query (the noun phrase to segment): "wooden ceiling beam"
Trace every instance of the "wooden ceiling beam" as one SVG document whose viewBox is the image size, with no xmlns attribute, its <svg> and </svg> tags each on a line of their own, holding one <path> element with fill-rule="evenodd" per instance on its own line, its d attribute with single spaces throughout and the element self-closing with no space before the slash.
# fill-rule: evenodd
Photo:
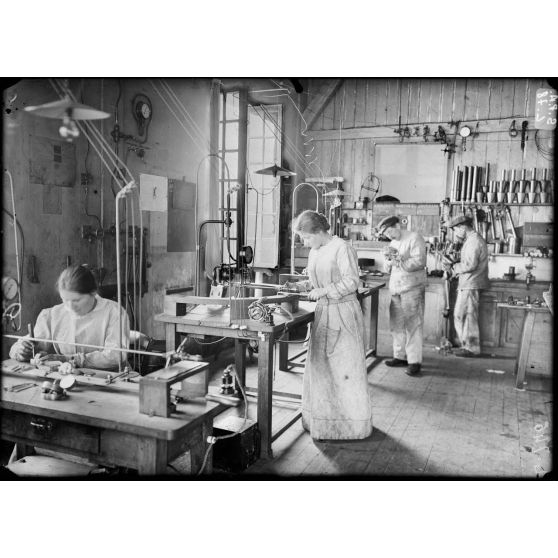
<svg viewBox="0 0 558 558">
<path fill-rule="evenodd" d="M 337 79 L 335 80 L 330 80 L 321 86 L 318 92 L 303 112 L 303 117 L 307 124 L 307 128 L 310 129 L 318 117 L 322 112 L 341 85 L 344 79 Z"/>
</svg>

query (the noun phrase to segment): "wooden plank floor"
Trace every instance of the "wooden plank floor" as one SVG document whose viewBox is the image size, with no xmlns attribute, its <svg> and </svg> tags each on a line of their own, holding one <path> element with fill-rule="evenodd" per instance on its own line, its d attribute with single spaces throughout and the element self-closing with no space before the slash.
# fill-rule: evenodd
<svg viewBox="0 0 558 558">
<path fill-rule="evenodd" d="M 433 348 L 425 347 L 422 376 L 408 377 L 402 368 L 389 368 L 382 361 L 370 371 L 368 378 L 373 404 L 374 430 L 368 440 L 316 443 L 303 429 L 300 419 L 273 442 L 273 458 L 259 460 L 240 475 L 241 478 L 305 477 L 416 478 L 540 478 L 551 470 L 552 436 L 552 383 L 550 378 L 528 375 L 526 390 L 515 389 L 514 359 L 509 357 L 466 359 L 438 354 Z M 301 394 L 303 374 L 275 371 L 274 386 L 275 391 Z M 277 431 L 299 409 L 299 404 L 276 400 L 272 410 L 273 430 Z M 218 386 L 225 366 L 234 361 L 234 350 L 229 348 L 221 351 L 212 365 L 211 386 Z M 247 370 L 247 385 L 255 388 L 257 384 L 257 367 L 255 362 L 249 362 Z M 169 474 L 191 474 L 179 458 L 168 471 Z M 248 418 L 256 419 L 256 398 L 249 397 Z M 241 406 L 224 411 L 222 417 L 229 414 L 243 416 L 245 409 Z M 2 463 L 6 463 L 12 444 L 2 444 Z M 293 345 L 291 354 L 299 353 L 300 345 Z M 228 477 L 232 476 L 216 469 L 215 474 Z"/>
<path fill-rule="evenodd" d="M 432 348 L 425 347 L 422 376 L 408 377 L 402 368 L 389 368 L 382 362 L 370 371 L 368 378 L 373 400 L 374 432 L 367 440 L 317 443 L 303 430 L 300 420 L 273 442 L 273 459 L 261 459 L 245 471 L 244 475 L 255 475 L 295 477 L 303 476 L 415 477 L 534 478 L 542 476 L 551 469 L 552 412 L 552 390 L 550 378 L 528 375 L 528 383 L 524 391 L 516 390 L 514 379 L 514 359 L 504 357 L 469 359 L 440 354 Z M 302 374 L 276 372 L 274 386 L 275 391 L 301 393 Z M 293 406 L 277 402 L 273 409 L 274 430 L 293 413 Z M 247 385 L 256 386 L 257 368 L 252 363 L 247 370 Z M 255 399 L 249 398 L 249 416 L 255 419 Z M 238 408 L 226 412 L 242 415 L 244 409 Z M 217 371 L 211 383 L 218 384 L 220 375 Z M 219 360 L 227 360 L 227 354 L 222 354 Z"/>
</svg>

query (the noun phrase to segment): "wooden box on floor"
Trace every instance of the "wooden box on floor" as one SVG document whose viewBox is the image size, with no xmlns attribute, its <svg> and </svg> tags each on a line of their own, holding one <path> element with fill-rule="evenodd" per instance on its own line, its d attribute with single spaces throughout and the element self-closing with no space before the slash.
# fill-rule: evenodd
<svg viewBox="0 0 558 558">
<path fill-rule="evenodd" d="M 214 447 L 213 454 L 213 462 L 214 468 L 233 473 L 239 473 L 243 471 L 256 461 L 260 452 L 260 437 L 256 422 L 249 419 L 245 420 L 241 417 L 230 416 L 222 418 L 218 418 L 214 420 L 213 435 L 217 437 L 231 434 L 235 432 L 238 434 L 229 438 L 218 440 Z"/>
</svg>

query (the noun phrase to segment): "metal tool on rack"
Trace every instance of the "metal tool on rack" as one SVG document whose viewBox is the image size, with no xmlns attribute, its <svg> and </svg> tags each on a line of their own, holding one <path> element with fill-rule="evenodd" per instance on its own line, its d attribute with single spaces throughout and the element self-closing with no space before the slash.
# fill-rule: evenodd
<svg viewBox="0 0 558 558">
<path fill-rule="evenodd" d="M 518 238 L 513 222 L 509 206 L 505 206 L 505 214 L 510 228 L 509 229 L 511 232 L 511 237 L 508 238 L 508 253 L 514 254 L 519 252 L 519 245 Z"/>
</svg>

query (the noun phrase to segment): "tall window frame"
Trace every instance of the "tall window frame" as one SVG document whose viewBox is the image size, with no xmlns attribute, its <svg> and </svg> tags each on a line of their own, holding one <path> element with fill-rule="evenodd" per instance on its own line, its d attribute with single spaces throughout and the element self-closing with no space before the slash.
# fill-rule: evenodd
<svg viewBox="0 0 558 558">
<path fill-rule="evenodd" d="M 230 208 L 232 220 L 236 222 L 239 217 L 237 209 L 238 197 L 236 186 L 241 179 L 244 183 L 239 186 L 246 188 L 244 208 L 244 238 L 237 239 L 234 224 L 230 230 L 230 256 L 227 246 L 226 227 L 223 223 L 220 227 L 221 260 L 225 263 L 234 263 L 237 242 L 250 245 L 254 250 L 253 268 L 274 268 L 279 264 L 280 196 L 281 178 L 268 175 L 256 174 L 256 171 L 275 165 L 281 165 L 282 151 L 282 105 L 247 105 L 247 115 L 243 131 L 242 110 L 242 96 L 240 91 L 221 91 L 219 107 L 219 129 L 218 152 L 221 157 L 218 176 L 219 192 L 219 214 L 222 219 L 226 218 L 227 206 L 227 195 L 230 187 Z M 239 167 L 239 161 L 246 161 L 245 174 Z"/>
</svg>

